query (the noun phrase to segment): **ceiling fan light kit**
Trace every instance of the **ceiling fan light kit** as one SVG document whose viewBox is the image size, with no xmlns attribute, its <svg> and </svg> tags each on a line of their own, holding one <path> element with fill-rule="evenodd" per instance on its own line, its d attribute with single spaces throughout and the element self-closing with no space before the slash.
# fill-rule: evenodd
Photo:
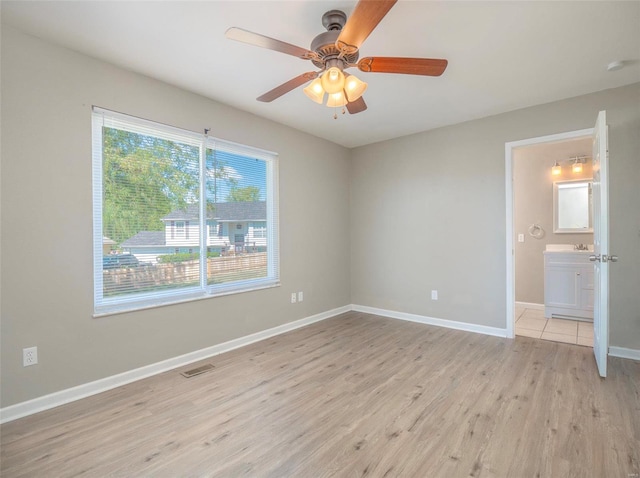
<svg viewBox="0 0 640 478">
<path fill-rule="evenodd" d="M 368 86 L 366 82 L 344 71 L 349 68 L 356 67 L 362 72 L 408 74 L 427 76 L 440 76 L 447 67 L 447 60 L 437 59 L 391 57 L 369 57 L 358 60 L 361 45 L 398 0 L 359 0 L 349 20 L 343 11 L 331 10 L 322 15 L 322 24 L 328 30 L 314 37 L 309 50 L 278 40 L 235 27 L 229 28 L 226 33 L 227 38 L 291 55 L 304 60 L 310 60 L 321 71 L 304 73 L 258 97 L 258 101 L 270 102 L 306 83 L 312 82 L 302 90 L 314 102 L 322 105 L 326 92 L 328 97 L 326 107 L 346 107 L 350 114 L 360 113 L 368 108 L 362 97 Z"/>
<path fill-rule="evenodd" d="M 349 101 L 350 102 L 354 101 L 361 97 L 366 90 L 368 86 L 368 84 L 360 80 L 353 75 L 348 75 L 345 84 L 344 90 Z"/>
<path fill-rule="evenodd" d="M 335 93 L 329 94 L 326 105 L 328 107 L 343 107 L 348 103 L 347 99 L 342 91 Z"/>
<path fill-rule="evenodd" d="M 325 92 L 329 94 L 334 94 L 340 92 L 344 89 L 345 81 L 345 76 L 339 68 L 334 66 L 328 69 L 321 77 L 321 84 Z"/>
<path fill-rule="evenodd" d="M 308 86 L 303 89 L 303 91 L 310 99 L 319 104 L 323 103 L 325 92 L 322 86 L 321 82 L 321 78 L 317 78 L 311 82 Z"/>
</svg>

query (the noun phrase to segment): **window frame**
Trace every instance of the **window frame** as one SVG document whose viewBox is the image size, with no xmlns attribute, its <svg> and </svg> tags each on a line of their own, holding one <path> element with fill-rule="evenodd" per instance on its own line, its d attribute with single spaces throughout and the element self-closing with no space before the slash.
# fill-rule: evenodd
<svg viewBox="0 0 640 478">
<path fill-rule="evenodd" d="M 255 222 L 251 222 L 251 233 L 253 238 L 256 239 L 262 239 L 267 237 L 266 233 L 267 229 L 266 221 L 253 221 Z M 257 227 L 256 224 L 261 224 Z"/>
<path fill-rule="evenodd" d="M 218 226 L 218 222 L 215 220 L 207 220 L 207 226 L 208 236 L 209 238 L 216 237 L 217 237 Z"/>
<path fill-rule="evenodd" d="M 182 220 L 178 220 L 176 221 L 175 222 L 175 238 L 178 239 L 187 239 L 188 237 L 186 233 L 186 221 Z"/>
<path fill-rule="evenodd" d="M 278 157 L 276 153 L 219 139 L 209 136 L 93 106 L 91 115 L 92 131 L 93 232 L 94 317 L 109 315 L 150 308 L 280 286 L 279 253 L 279 210 Z M 112 127 L 139 134 L 149 135 L 186 143 L 200 147 L 199 170 L 200 198 L 199 225 L 207 224 L 205 194 L 207 178 L 206 163 L 206 150 L 216 149 L 264 161 L 266 166 L 265 195 L 267 214 L 267 277 L 215 284 L 207 284 L 207 243 L 208 227 L 199 227 L 200 245 L 200 284 L 196 286 L 187 286 L 170 290 L 126 294 L 122 296 L 105 298 L 103 287 L 103 225 L 102 221 L 103 191 L 103 126 Z M 186 236 L 189 223 L 184 222 Z M 171 227 L 171 237 L 175 229 Z"/>
</svg>

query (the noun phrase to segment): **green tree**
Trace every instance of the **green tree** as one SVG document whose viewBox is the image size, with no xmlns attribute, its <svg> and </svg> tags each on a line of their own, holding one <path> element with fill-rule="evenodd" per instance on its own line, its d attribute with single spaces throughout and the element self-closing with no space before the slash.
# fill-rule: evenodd
<svg viewBox="0 0 640 478">
<path fill-rule="evenodd" d="M 214 149 L 206 149 L 207 193 L 207 200 L 217 204 L 225 190 L 233 189 L 237 188 L 238 182 L 224 158 L 229 154 L 221 154 Z"/>
<path fill-rule="evenodd" d="M 200 151 L 198 147 L 118 129 L 103 127 L 103 234 L 120 243 L 142 231 L 161 231 L 165 227 L 162 218 L 174 210 L 183 210 L 192 204 L 197 204 L 200 196 Z M 207 207 L 211 212 L 219 189 L 229 190 L 237 187 L 237 182 L 224 159 L 218 157 L 215 150 L 206 149 L 206 185 Z"/>
<path fill-rule="evenodd" d="M 199 156 L 198 148 L 169 141 L 110 128 L 103 128 L 103 224 L 104 234 L 119 243 L 142 231 L 162 230 L 164 225 L 161 219 L 174 209 L 184 209 L 199 198 L 198 167 Z"/>
<path fill-rule="evenodd" d="M 227 201 L 232 202 L 254 202 L 260 200 L 260 189 L 255 186 L 248 186 L 244 187 L 236 187 L 232 188 L 227 196 Z"/>
</svg>

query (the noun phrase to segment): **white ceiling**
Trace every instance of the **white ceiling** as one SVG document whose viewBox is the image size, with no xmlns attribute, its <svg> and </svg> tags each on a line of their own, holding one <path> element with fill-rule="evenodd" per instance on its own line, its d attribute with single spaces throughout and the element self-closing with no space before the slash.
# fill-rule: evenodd
<svg viewBox="0 0 640 478">
<path fill-rule="evenodd" d="M 582 1 L 565 2 L 399 1 L 364 43 L 359 56 L 393 56 L 447 58 L 450 65 L 440 78 L 351 71 L 369 84 L 365 97 L 369 109 L 362 113 L 333 119 L 334 110 L 311 102 L 299 88 L 270 103 L 259 103 L 254 98 L 304 72 L 315 70 L 311 62 L 226 39 L 223 33 L 233 25 L 307 48 L 314 36 L 324 31 L 320 20 L 325 11 L 338 8 L 350 15 L 356 1 L 211 1 L 131 2 L 5 1 L 1 2 L 2 22 L 44 39 L 177 86 L 348 147 L 353 147 L 525 107 L 598 91 L 640 81 L 640 2 Z M 606 65 L 618 59 L 628 63 L 621 71 L 607 72 Z"/>
</svg>

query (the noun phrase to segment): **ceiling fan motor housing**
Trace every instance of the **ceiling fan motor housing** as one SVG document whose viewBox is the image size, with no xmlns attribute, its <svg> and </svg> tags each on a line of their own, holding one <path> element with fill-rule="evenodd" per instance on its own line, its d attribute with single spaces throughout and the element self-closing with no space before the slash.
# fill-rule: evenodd
<svg viewBox="0 0 640 478">
<path fill-rule="evenodd" d="M 329 30 L 316 36 L 311 43 L 310 49 L 319 55 L 320 59 L 312 59 L 313 64 L 319 68 L 325 68 L 327 60 L 337 59 L 340 53 L 335 44 L 342 29 L 346 22 L 347 18 L 346 14 L 339 10 L 332 10 L 325 13 L 322 18 L 323 26 Z M 341 60 L 335 63 L 341 63 L 342 69 L 348 64 L 352 64 L 358 61 L 359 54 L 357 51 L 353 53 L 344 55 Z"/>
<path fill-rule="evenodd" d="M 342 30 L 342 29 L 346 23 L 347 17 L 345 13 L 339 10 L 330 10 L 323 15 L 322 19 L 322 23 L 325 28 L 329 31 L 334 30 Z"/>
</svg>

